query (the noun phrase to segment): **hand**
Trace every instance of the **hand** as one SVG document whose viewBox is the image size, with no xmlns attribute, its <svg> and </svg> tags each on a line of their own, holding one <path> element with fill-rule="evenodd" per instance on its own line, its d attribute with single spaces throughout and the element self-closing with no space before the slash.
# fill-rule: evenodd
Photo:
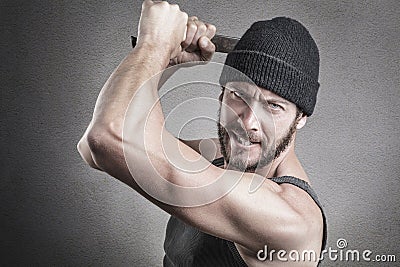
<svg viewBox="0 0 400 267">
<path fill-rule="evenodd" d="M 145 0 L 142 5 L 142 10 L 138 28 L 138 34 L 137 47 L 145 44 L 150 46 L 153 52 L 158 52 L 163 55 L 167 52 L 168 59 L 174 58 L 181 53 L 181 47 L 180 45 L 182 41 L 186 40 L 186 27 L 188 19 L 188 15 L 184 12 L 180 11 L 179 6 L 175 4 L 170 4 L 165 1 L 157 1 Z"/>
<path fill-rule="evenodd" d="M 198 20 L 197 16 L 193 16 L 188 19 L 186 30 L 186 36 L 185 40 L 181 44 L 182 50 L 177 53 L 175 57 L 171 58 L 170 65 L 175 65 L 177 64 L 195 61 L 209 61 L 212 57 L 215 52 L 215 46 L 210 40 L 215 34 L 216 30 L 215 26 Z"/>
</svg>

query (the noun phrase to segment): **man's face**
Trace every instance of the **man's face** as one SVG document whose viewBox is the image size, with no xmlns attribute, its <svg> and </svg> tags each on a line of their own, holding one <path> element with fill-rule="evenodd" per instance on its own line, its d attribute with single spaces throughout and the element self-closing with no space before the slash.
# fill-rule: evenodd
<svg viewBox="0 0 400 267">
<path fill-rule="evenodd" d="M 230 82 L 226 84 L 223 94 L 219 114 L 218 133 L 221 147 L 221 151 L 227 163 L 229 168 L 249 172 L 254 172 L 258 169 L 268 167 L 287 147 L 291 141 L 296 129 L 298 118 L 297 108 L 294 104 L 275 94 L 269 91 L 248 83 L 242 82 Z"/>
</svg>

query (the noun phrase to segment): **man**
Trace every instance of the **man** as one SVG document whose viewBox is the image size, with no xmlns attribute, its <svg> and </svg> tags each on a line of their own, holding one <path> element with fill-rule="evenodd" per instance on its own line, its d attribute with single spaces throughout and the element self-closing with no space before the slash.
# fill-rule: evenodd
<svg viewBox="0 0 400 267">
<path fill-rule="evenodd" d="M 106 172 L 130 186 L 156 205 L 172 215 L 167 227 L 164 266 L 316 266 L 319 260 L 289 257 L 289 251 L 314 251 L 318 256 L 325 242 L 326 236 L 325 220 L 315 196 L 308 184 L 309 180 L 295 154 L 294 143 L 297 129 L 301 129 L 314 109 L 318 87 L 319 60 L 317 47 L 306 29 L 299 23 L 291 19 L 281 18 L 255 23 L 243 36 L 233 52 L 228 55 L 220 80 L 222 91 L 220 98 L 219 133 L 220 151 L 213 162 L 216 166 L 207 164 L 207 160 L 199 155 L 199 141 L 181 142 L 164 129 L 164 118 L 159 101 L 158 90 L 162 71 L 171 65 L 202 60 L 209 62 L 216 48 L 210 40 L 215 34 L 215 27 L 188 16 L 175 5 L 147 0 L 143 4 L 139 27 L 137 44 L 112 74 L 104 86 L 98 98 L 91 123 L 78 145 L 78 149 L 88 165 Z M 234 72 L 234 68 L 245 74 L 249 81 Z M 195 171 L 189 171 L 181 166 L 195 166 Z M 257 187 L 249 192 L 255 180 Z"/>
</svg>

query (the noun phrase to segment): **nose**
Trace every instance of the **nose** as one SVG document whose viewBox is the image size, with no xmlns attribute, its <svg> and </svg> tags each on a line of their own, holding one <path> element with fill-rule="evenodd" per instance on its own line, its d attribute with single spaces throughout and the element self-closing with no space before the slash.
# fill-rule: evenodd
<svg viewBox="0 0 400 267">
<path fill-rule="evenodd" d="M 246 131 L 251 132 L 256 132 L 260 131 L 260 119 L 258 115 L 257 117 L 257 111 L 258 107 L 257 102 L 256 104 L 248 105 L 242 111 L 241 117 L 240 115 L 239 118 L 241 121 L 241 123 Z"/>
</svg>

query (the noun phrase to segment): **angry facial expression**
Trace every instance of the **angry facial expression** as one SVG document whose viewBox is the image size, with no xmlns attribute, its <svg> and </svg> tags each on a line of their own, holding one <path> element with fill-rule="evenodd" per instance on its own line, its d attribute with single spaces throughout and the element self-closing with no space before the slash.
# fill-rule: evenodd
<svg viewBox="0 0 400 267">
<path fill-rule="evenodd" d="M 248 83 L 240 82 L 229 82 L 223 89 L 220 100 L 221 104 L 219 112 L 218 133 L 221 147 L 221 151 L 228 165 L 228 168 L 247 172 L 254 172 L 258 169 L 267 167 L 286 150 L 293 138 L 299 118 L 301 117 L 296 105 L 277 95 L 269 91 Z"/>
</svg>

